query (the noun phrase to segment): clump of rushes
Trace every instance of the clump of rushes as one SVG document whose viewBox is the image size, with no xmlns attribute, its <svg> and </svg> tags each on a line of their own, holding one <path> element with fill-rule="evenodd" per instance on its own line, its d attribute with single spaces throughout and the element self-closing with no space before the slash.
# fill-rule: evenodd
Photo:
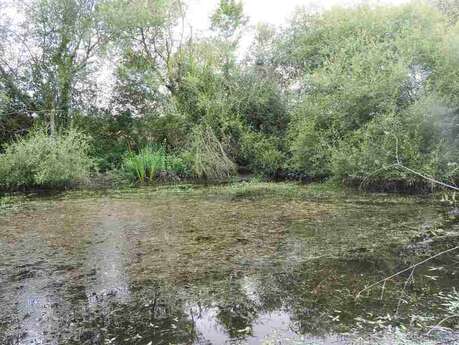
<svg viewBox="0 0 459 345">
<path fill-rule="evenodd" d="M 131 180 L 138 183 L 152 183 L 160 179 L 166 179 L 175 180 L 188 175 L 188 169 L 184 161 L 181 157 L 174 154 L 167 153 L 163 146 L 156 147 L 150 146 L 146 146 L 137 153 L 131 152 L 123 159 L 123 169 Z"/>
</svg>

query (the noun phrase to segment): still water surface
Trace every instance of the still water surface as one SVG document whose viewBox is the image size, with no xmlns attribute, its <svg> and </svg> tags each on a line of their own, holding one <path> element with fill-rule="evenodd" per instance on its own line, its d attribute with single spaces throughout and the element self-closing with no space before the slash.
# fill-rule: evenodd
<svg viewBox="0 0 459 345">
<path fill-rule="evenodd" d="M 414 332 L 437 322 L 444 312 L 436 296 L 459 285 L 457 257 L 453 255 L 441 257 L 416 273 L 414 282 L 405 286 L 403 277 L 387 284 L 384 292 L 378 287 L 356 300 L 355 296 L 365 286 L 448 246 L 457 245 L 458 223 L 450 213 L 451 207 L 415 198 L 351 193 L 323 194 L 310 191 L 307 186 L 282 185 L 280 193 L 269 193 L 271 186 L 262 184 L 252 187 L 229 187 L 150 189 L 96 194 L 70 193 L 63 196 L 31 198 L 16 208 L 0 212 L 0 344 L 263 344 L 342 344 L 355 343 L 382 329 L 404 326 Z M 427 320 L 413 321 L 419 316 L 428 316 Z M 428 237 L 439 229 L 440 236 Z"/>
</svg>

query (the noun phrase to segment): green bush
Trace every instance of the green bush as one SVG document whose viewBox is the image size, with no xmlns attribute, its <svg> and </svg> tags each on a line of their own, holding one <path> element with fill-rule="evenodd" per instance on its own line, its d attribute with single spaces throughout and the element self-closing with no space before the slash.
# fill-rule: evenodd
<svg viewBox="0 0 459 345">
<path fill-rule="evenodd" d="M 266 176 L 272 176 L 282 168 L 284 163 L 284 155 L 279 149 L 278 139 L 274 136 L 269 136 L 254 132 L 249 132 L 242 136 L 241 150 L 241 154 L 249 169 L 254 172 L 260 173 Z"/>
<path fill-rule="evenodd" d="M 417 117 L 409 114 L 411 108 L 425 93 L 435 90 L 451 96 L 454 92 L 442 90 L 453 87 L 456 74 L 452 57 L 457 55 L 457 50 L 446 49 L 457 41 L 451 37 L 452 44 L 445 45 L 447 27 L 444 18 L 434 9 L 424 4 L 411 4 L 397 7 L 386 7 L 360 6 L 353 8 L 336 8 L 319 15 L 299 14 L 284 33 L 280 46 L 281 63 L 285 70 L 297 76 L 295 80 L 300 91 L 297 101 L 293 103 L 293 115 L 289 127 L 289 146 L 291 167 L 308 175 L 355 175 L 365 176 L 384 164 L 394 161 L 394 138 L 383 133 L 395 133 L 400 136 L 400 148 L 406 163 L 419 168 L 425 168 L 434 174 L 433 161 L 442 137 L 435 135 L 430 143 L 422 132 L 429 126 L 418 127 Z M 450 52 L 450 60 L 442 55 L 441 51 Z"/>
<path fill-rule="evenodd" d="M 163 146 L 156 147 L 148 146 L 143 148 L 137 153 L 130 153 L 124 158 L 122 166 L 124 170 L 132 181 L 142 183 L 153 182 L 162 175 L 165 175 L 170 178 L 176 178 L 188 175 L 189 170 L 184 160 L 180 157 L 172 154 L 168 154 Z"/>
<path fill-rule="evenodd" d="M 454 179 L 458 177 L 457 160 L 457 120 L 452 120 L 456 125 L 450 126 L 449 118 L 455 116 L 455 112 L 445 106 L 443 102 L 433 97 L 424 97 L 410 107 L 401 114 L 389 114 L 379 116 L 341 142 L 332 154 L 332 173 L 337 177 L 355 176 L 360 177 L 368 176 L 382 178 L 413 179 L 418 177 L 403 169 L 395 169 L 394 164 L 398 162 L 407 167 L 442 180 Z"/>
<path fill-rule="evenodd" d="M 83 181 L 87 178 L 94 163 L 88 154 L 89 148 L 87 137 L 73 129 L 50 137 L 44 129 L 36 129 L 26 136 L 5 147 L 5 153 L 0 155 L 0 189 L 12 189 L 28 187 L 62 187 Z"/>
<path fill-rule="evenodd" d="M 82 131 L 89 134 L 92 139 L 90 154 L 95 160 L 98 170 L 104 172 L 114 168 L 120 167 L 122 160 L 126 153 L 129 147 L 136 144 L 139 136 L 136 131 L 137 123 L 129 112 L 124 112 L 115 116 L 111 114 L 103 112 L 96 112 L 90 116 L 76 116 L 73 120 L 73 124 Z"/>
<path fill-rule="evenodd" d="M 166 156 L 166 170 L 167 172 L 171 172 L 179 176 L 185 177 L 190 175 L 190 169 L 186 162 L 181 156 L 177 155 L 170 154 Z"/>
<path fill-rule="evenodd" d="M 291 158 L 288 164 L 290 169 L 294 171 L 301 172 L 308 176 L 326 176 L 330 174 L 330 161 L 332 144 L 331 135 L 329 131 L 322 130 L 315 128 L 315 124 L 311 118 L 310 120 L 296 121 L 296 125 L 291 127 L 289 134 L 289 139 Z"/>
</svg>

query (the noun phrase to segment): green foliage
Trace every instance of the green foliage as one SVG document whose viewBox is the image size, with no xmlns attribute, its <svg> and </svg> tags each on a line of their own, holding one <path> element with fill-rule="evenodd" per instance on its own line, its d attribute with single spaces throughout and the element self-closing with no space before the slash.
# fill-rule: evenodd
<svg viewBox="0 0 459 345">
<path fill-rule="evenodd" d="M 264 73 L 265 77 L 259 77 L 262 73 L 252 68 L 240 69 L 236 66 L 225 63 L 225 50 L 219 51 L 208 51 L 209 47 L 205 45 L 198 55 L 194 56 L 188 63 L 182 84 L 176 95 L 177 107 L 179 111 L 190 126 L 190 133 L 201 132 L 200 126 L 209 128 L 218 141 L 225 142 L 225 152 L 232 161 L 242 164 L 248 165 L 258 173 L 271 175 L 281 167 L 280 136 L 286 129 L 288 125 L 288 113 L 285 99 L 274 77 L 268 73 Z M 206 146 L 202 142 L 197 146 L 202 147 Z M 196 138 L 196 133 L 191 135 Z M 216 175 L 221 178 L 220 174 Z"/>
<path fill-rule="evenodd" d="M 220 0 L 218 8 L 215 12 L 211 17 L 212 29 L 219 31 L 227 38 L 228 38 L 235 34 L 238 29 L 242 26 L 246 24 L 248 19 L 243 13 L 243 6 L 242 2 L 234 0 Z"/>
<path fill-rule="evenodd" d="M 15 140 L 18 135 L 25 135 L 30 129 L 34 124 L 34 119 L 31 117 L 25 114 L 8 113 L 2 116 L 0 112 L 0 152 L 3 152 L 3 146 Z"/>
<path fill-rule="evenodd" d="M 136 0 L 132 1 L 118 0 L 112 0 L 110 1 L 101 1 L 99 8 L 99 18 L 109 27 L 111 31 L 120 34 L 134 30 L 140 27 L 161 27 L 167 17 L 168 11 L 175 6 L 180 6 L 180 1 L 170 0 Z"/>
<path fill-rule="evenodd" d="M 88 156 L 89 146 L 87 137 L 73 129 L 51 136 L 41 129 L 36 129 L 26 136 L 5 147 L 5 153 L 0 155 L 0 188 L 7 189 L 35 187 L 62 187 L 83 181 L 88 177 L 93 164 L 92 159 Z"/>
<path fill-rule="evenodd" d="M 250 170 L 268 176 L 272 176 L 283 168 L 285 156 L 279 148 L 278 138 L 271 136 L 267 136 L 260 133 L 250 132 L 242 136 L 241 151 L 241 155 Z"/>
<path fill-rule="evenodd" d="M 234 90 L 235 96 L 234 109 L 242 118 L 250 129 L 255 131 L 278 136 L 284 135 L 289 123 L 289 116 L 286 99 L 282 92 L 276 77 L 266 66 L 257 66 L 240 71 L 235 78 L 235 82 L 238 87 Z"/>
<path fill-rule="evenodd" d="M 90 135 L 94 144 L 91 148 L 90 154 L 95 158 L 99 170 L 104 171 L 119 168 L 127 151 L 134 151 L 146 146 L 160 143 L 165 146 L 167 150 L 175 150 L 183 146 L 185 140 L 183 119 L 180 115 L 172 113 L 167 113 L 160 116 L 153 114 L 144 116 L 140 118 L 136 118 L 131 112 L 125 111 L 115 116 L 106 112 L 102 112 L 89 117 L 85 116 L 79 116 L 75 118 L 74 125 Z"/>
<path fill-rule="evenodd" d="M 454 29 L 448 26 L 447 19 L 432 7 L 422 4 L 410 4 L 397 7 L 380 7 L 362 6 L 352 9 L 336 9 L 317 15 L 298 14 L 279 43 L 278 62 L 284 70 L 290 84 L 298 88 L 300 92 L 293 110 L 288 134 L 291 168 L 313 176 L 327 175 L 364 177 L 376 170 L 384 177 L 411 178 L 404 172 L 383 169 L 396 162 L 395 135 L 399 143 L 399 154 L 405 165 L 443 179 L 451 174 L 448 164 L 452 163 L 451 152 L 457 149 L 457 141 L 446 144 L 441 133 L 442 119 L 434 119 L 422 105 L 428 101 L 433 89 L 441 96 L 436 108 L 449 108 L 448 113 L 455 114 L 454 110 L 459 104 L 456 99 L 457 59 Z M 450 120 L 455 128 L 455 120 L 450 115 Z"/>
<path fill-rule="evenodd" d="M 150 182 L 151 183 L 158 179 L 163 177 L 168 178 L 176 178 L 188 175 L 188 168 L 182 158 L 172 154 L 168 154 L 163 146 L 160 146 L 156 148 L 149 146 L 143 148 L 137 153 L 129 153 L 124 159 L 122 165 L 123 169 L 132 181 L 142 183 Z"/>
<path fill-rule="evenodd" d="M 309 176 L 328 176 L 330 173 L 331 144 L 333 140 L 332 134 L 323 130 L 316 129 L 314 122 L 306 120 L 299 121 L 297 120 L 294 126 L 290 127 L 289 138 L 291 158 L 289 162 L 290 169 L 294 171 L 304 172 Z"/>
<path fill-rule="evenodd" d="M 128 154 L 125 158 L 123 162 L 123 168 L 134 180 L 138 180 L 140 183 L 144 183 L 148 180 L 153 182 L 157 175 L 157 174 L 165 168 L 165 154 L 163 150 L 159 150 L 155 151 L 149 147 L 141 149 L 139 153 L 135 154 L 135 153 Z"/>
<path fill-rule="evenodd" d="M 103 172 L 111 169 L 115 169 L 119 167 L 126 152 L 129 148 L 136 145 L 136 140 L 138 137 L 137 124 L 129 113 L 123 113 L 117 116 L 105 113 L 99 113 L 89 117 L 85 116 L 77 116 L 74 120 L 73 124 L 82 131 L 89 134 L 92 140 L 92 144 L 90 150 L 90 155 L 95 159 L 98 169 Z"/>
<path fill-rule="evenodd" d="M 237 165 L 248 167 L 254 175 L 271 176 L 279 173 L 299 177 L 364 177 L 370 175 L 383 179 L 414 179 L 406 171 L 391 169 L 398 158 L 405 166 L 453 183 L 459 176 L 459 33 L 457 0 L 435 0 L 395 6 L 362 5 L 319 12 L 298 11 L 287 27 L 281 30 L 262 24 L 258 25 L 254 41 L 246 57 L 238 60 L 237 47 L 246 20 L 240 0 L 221 0 L 211 18 L 212 32 L 206 37 L 192 37 L 181 20 L 185 9 L 181 0 L 90 1 L 68 0 L 34 0 L 23 32 L 5 33 L 5 40 L 0 43 L 0 137 L 0 143 L 9 142 L 17 135 L 25 135 L 33 125 L 45 123 L 51 131 L 68 128 L 71 124 L 92 138 L 89 152 L 102 172 L 121 169 L 138 182 L 154 181 L 164 175 L 192 175 L 197 178 L 216 179 L 228 178 L 236 171 Z M 90 79 L 100 58 L 110 60 L 114 67 L 115 86 L 111 97 L 103 108 L 97 101 L 106 98 Z M 12 51 L 5 43 L 17 40 L 17 35 L 26 46 L 41 48 L 17 57 L 18 65 L 1 63 L 11 60 L 4 52 Z"/>
<path fill-rule="evenodd" d="M 445 106 L 445 102 L 433 97 L 425 97 L 415 103 L 400 114 L 381 115 L 341 142 L 337 149 L 332 152 L 332 163 L 333 175 L 338 177 L 349 176 L 357 176 L 362 177 L 371 174 L 372 177 L 395 178 L 407 179 L 412 178 L 406 171 L 394 169 L 393 165 L 398 162 L 410 168 L 440 179 L 454 178 L 457 174 L 458 151 L 457 146 L 457 115 L 449 108 Z"/>
<path fill-rule="evenodd" d="M 450 23 L 453 25 L 457 23 L 459 19 L 459 1 L 457 0 L 431 0 L 430 2 L 436 7 L 445 15 L 448 17 Z"/>
<path fill-rule="evenodd" d="M 234 89 L 236 85 L 234 78 L 235 70 L 235 66 L 228 55 L 227 47 L 211 41 L 207 42 L 205 41 L 198 44 L 194 45 L 194 52 L 189 57 L 183 67 L 184 71 L 182 80 L 180 86 L 174 96 L 174 100 L 176 104 L 178 112 L 182 114 L 190 124 L 196 124 L 205 123 L 209 125 L 214 129 L 221 128 L 223 131 L 227 122 L 237 116 L 234 110 L 234 105 L 236 102 Z"/>
<path fill-rule="evenodd" d="M 199 126 L 194 129 L 190 141 L 189 148 L 185 154 L 185 156 L 191 167 L 191 171 L 195 177 L 207 179 L 225 179 L 235 173 L 236 169 L 236 165 L 228 156 L 224 148 L 224 144 L 217 138 L 211 128 L 204 126 Z"/>
</svg>

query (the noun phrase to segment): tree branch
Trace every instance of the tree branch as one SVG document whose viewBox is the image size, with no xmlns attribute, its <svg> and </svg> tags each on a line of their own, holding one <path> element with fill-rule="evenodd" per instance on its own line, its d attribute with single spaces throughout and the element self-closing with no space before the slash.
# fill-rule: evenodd
<svg viewBox="0 0 459 345">
<path fill-rule="evenodd" d="M 455 247 L 449 249 L 436 254 L 422 261 L 408 267 L 390 276 L 380 280 L 372 284 L 360 291 L 358 293 L 355 298 L 356 300 L 360 297 L 363 292 L 367 291 L 380 284 L 385 283 L 389 280 L 401 274 L 410 270 L 412 270 L 421 265 L 432 260 L 433 259 L 450 252 L 452 252 L 459 249 L 459 245 Z"/>
</svg>

